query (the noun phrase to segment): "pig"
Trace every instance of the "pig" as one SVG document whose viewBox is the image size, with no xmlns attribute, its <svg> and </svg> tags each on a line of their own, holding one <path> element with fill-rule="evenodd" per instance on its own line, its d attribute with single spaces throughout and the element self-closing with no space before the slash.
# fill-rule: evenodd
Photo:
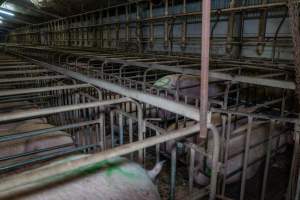
<svg viewBox="0 0 300 200">
<path fill-rule="evenodd" d="M 200 78 L 197 76 L 178 74 L 174 74 L 172 75 L 168 75 L 161 78 L 155 82 L 153 86 L 158 89 L 160 89 L 163 91 L 158 95 L 165 96 L 165 92 L 162 92 L 166 90 L 168 91 L 167 97 L 165 98 L 174 100 L 176 99 L 175 95 L 177 90 L 179 96 L 181 97 L 179 101 L 183 102 L 185 101 L 181 98 L 183 97 L 187 97 L 187 101 L 186 103 L 191 105 L 195 105 L 196 101 L 197 100 L 201 99 L 200 94 Z M 224 91 L 224 89 L 221 85 L 217 84 L 209 84 L 208 94 L 209 98 L 212 98 L 216 96 L 220 93 Z M 174 118 L 175 115 L 167 111 L 161 110 L 159 110 L 158 116 L 161 118 L 165 119 L 170 119 Z M 213 81 L 212 79 L 211 82 Z"/>
<path fill-rule="evenodd" d="M 37 136 L 21 139 L 3 142 L 0 143 L 0 158 L 17 155 L 18 154 L 26 153 L 40 150 L 54 147 L 66 145 L 70 147 L 74 146 L 73 140 L 71 136 L 65 132 L 61 131 L 54 131 L 56 132 L 51 132 Z M 0 135 L 9 135 L 18 133 L 23 132 L 27 132 L 42 129 L 50 128 L 55 127 L 49 124 L 38 123 L 34 123 L 28 122 L 17 126 L 13 131 L 6 132 L 2 131 Z M 30 156 L 32 158 L 37 158 L 41 156 L 46 153 L 37 153 Z M 26 158 L 19 158 L 18 161 L 25 159 Z M 49 150 L 47 153 L 50 153 Z M 16 160 L 13 161 L 16 162 Z"/>
<path fill-rule="evenodd" d="M 44 134 L 28 138 L 24 138 L 10 141 L 0 142 L 0 158 L 18 155 L 19 154 L 27 153 L 44 149 L 61 146 L 66 146 L 71 147 L 75 145 L 71 136 L 65 132 L 61 131 L 54 131 L 56 132 L 51 132 Z M 13 122 L 5 124 L 0 124 L 0 136 L 6 136 L 38 130 L 43 129 L 51 128 L 55 127 L 49 124 L 48 124 L 46 118 L 38 118 L 34 119 L 28 119 L 21 121 Z M 26 109 L 19 108 L 8 113 L 13 113 L 26 110 L 26 111 L 35 110 L 38 108 L 34 108 Z M 7 164 L 25 159 L 26 158 L 19 158 L 12 161 L 6 160 L 4 164 Z M 31 158 L 37 158 L 41 156 L 46 153 L 39 153 L 35 154 L 31 154 Z M 14 106 L 18 105 L 18 103 L 10 103 L 9 106 Z M 1 104 L 0 103 L 0 107 L 5 105 Z"/>
<path fill-rule="evenodd" d="M 27 101 L 22 101 L 18 102 L 14 102 L 4 103 L 0 103 L 0 113 L 4 115 L 5 114 L 11 114 L 20 112 L 25 111 L 34 111 L 38 109 L 38 108 L 36 105 L 31 103 Z M 13 122 L 12 123 L 0 124 L 0 132 L 14 129 L 17 125 L 25 122 L 28 123 L 28 122 L 37 123 L 47 123 L 47 119 L 45 118 L 39 117 L 41 118 L 31 119 L 27 119 L 23 121 Z"/>
<path fill-rule="evenodd" d="M 228 151 L 229 158 L 227 164 L 227 169 L 224 169 L 222 173 L 227 176 L 232 174 L 240 169 L 242 169 L 244 160 L 244 154 L 246 138 L 247 124 L 240 127 L 232 132 L 233 138 L 229 142 L 229 153 Z M 265 123 L 254 122 L 252 128 L 252 132 L 250 138 L 250 148 L 248 156 L 248 163 L 251 163 L 265 156 L 267 152 L 267 143 L 263 143 L 268 139 L 269 133 L 269 125 Z M 272 133 L 276 137 L 272 139 L 271 144 L 271 151 L 276 150 L 277 147 L 280 147 L 288 142 L 287 134 L 281 134 L 281 127 L 278 124 Z M 211 166 L 211 160 L 208 160 L 206 164 L 208 168 L 207 171 L 209 173 L 203 173 L 199 171 L 198 172 L 195 178 L 195 180 L 198 184 L 205 185 L 209 184 L 209 177 L 208 177 Z M 262 158 L 261 160 L 252 165 L 248 165 L 246 179 L 250 179 L 255 175 L 258 170 L 260 166 L 264 161 Z M 234 175 L 230 176 L 226 179 L 226 184 L 234 183 L 241 179 L 241 172 L 239 172 Z M 202 155 L 199 155 L 197 159 L 198 165 L 197 167 L 203 169 L 205 163 Z M 208 139 L 208 152 L 212 152 L 213 148 L 213 143 L 211 139 Z M 243 131 L 239 134 L 239 130 Z"/>
<path fill-rule="evenodd" d="M 176 90 L 178 89 L 178 93 L 181 95 L 190 97 L 191 98 L 198 99 L 200 96 L 200 78 L 197 76 L 178 74 L 174 74 L 172 75 L 168 75 L 161 78 L 155 82 L 153 86 L 160 89 L 168 90 L 170 94 L 175 95 Z M 209 97 L 213 97 L 215 96 L 219 93 L 223 91 L 222 87 L 218 85 L 214 84 L 210 84 L 209 87 L 208 95 Z"/>
<path fill-rule="evenodd" d="M 221 170 L 221 174 L 225 175 L 227 176 L 226 183 L 227 184 L 235 183 L 241 179 L 241 171 L 237 172 L 238 170 L 242 169 L 244 159 L 244 155 L 246 135 L 248 125 L 243 122 L 246 122 L 242 119 L 243 123 L 237 123 L 238 128 L 234 130 L 232 125 L 231 138 L 228 144 L 228 155 L 227 168 Z M 266 149 L 267 143 L 265 142 L 268 138 L 269 134 L 269 124 L 255 121 L 257 122 L 253 122 L 251 135 L 250 140 L 250 147 L 248 159 L 248 163 L 251 163 L 257 160 L 259 161 L 254 164 L 248 166 L 246 179 L 252 178 L 258 171 L 260 166 L 264 161 L 263 159 L 258 160 L 266 155 L 267 151 Z M 204 156 L 201 154 L 196 152 L 195 157 L 195 163 L 194 180 L 197 184 L 205 186 L 209 184 L 211 172 L 212 160 L 208 158 L 209 159 L 204 159 Z M 276 137 L 272 139 L 271 145 L 271 149 L 274 150 L 279 146 L 280 147 L 288 142 L 288 134 L 280 134 L 282 130 L 282 126 L 276 124 L 274 130 L 271 134 Z M 212 136 L 210 133 L 207 140 L 207 152 L 211 155 L 213 151 L 213 143 Z M 186 126 L 190 126 L 194 124 L 194 122 L 188 122 Z M 180 127 L 184 126 L 181 123 Z M 233 176 L 234 172 L 236 172 Z"/>
<path fill-rule="evenodd" d="M 85 199 L 92 200 L 137 200 L 159 200 L 160 198 L 157 188 L 152 181 L 159 173 L 153 173 L 162 167 L 156 167 L 149 173 L 139 165 L 122 157 L 116 157 L 98 163 L 85 170 L 77 171 L 76 177 L 67 179 L 57 184 L 53 184 L 44 188 L 29 192 L 25 194 L 19 194 L 14 197 L 10 197 L 9 199 L 28 200 L 81 200 Z M 73 155 L 53 162 L 45 167 L 51 165 L 54 169 L 56 165 L 66 163 L 71 160 L 75 160 L 89 156 L 90 155 Z M 2 182 L 3 183 L 9 181 L 10 177 L 6 177 Z M 34 170 L 38 173 L 42 173 L 38 170 L 43 168 L 43 167 Z M 148 176 L 151 174 L 152 177 Z"/>
</svg>

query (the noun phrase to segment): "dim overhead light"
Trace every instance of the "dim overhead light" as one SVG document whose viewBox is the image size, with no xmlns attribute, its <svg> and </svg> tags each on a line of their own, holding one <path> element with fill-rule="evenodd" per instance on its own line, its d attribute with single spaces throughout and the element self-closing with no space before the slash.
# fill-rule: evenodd
<svg viewBox="0 0 300 200">
<path fill-rule="evenodd" d="M 0 14 L 1 13 L 8 15 L 13 16 L 15 15 L 11 12 L 6 11 L 2 10 L 0 10 Z"/>
<path fill-rule="evenodd" d="M 4 21 L 0 20 L 0 24 L 4 23 L 2 22 Z"/>
</svg>

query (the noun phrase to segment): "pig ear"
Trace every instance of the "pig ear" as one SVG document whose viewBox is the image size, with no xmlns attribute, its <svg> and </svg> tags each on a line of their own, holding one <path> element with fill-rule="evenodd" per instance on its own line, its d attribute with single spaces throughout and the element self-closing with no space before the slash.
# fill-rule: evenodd
<svg viewBox="0 0 300 200">
<path fill-rule="evenodd" d="M 166 161 L 164 160 L 165 161 L 161 161 L 157 163 L 156 164 L 152 170 L 147 171 L 148 175 L 152 181 L 155 181 L 156 177 L 158 176 L 161 171 L 163 166 Z"/>
</svg>

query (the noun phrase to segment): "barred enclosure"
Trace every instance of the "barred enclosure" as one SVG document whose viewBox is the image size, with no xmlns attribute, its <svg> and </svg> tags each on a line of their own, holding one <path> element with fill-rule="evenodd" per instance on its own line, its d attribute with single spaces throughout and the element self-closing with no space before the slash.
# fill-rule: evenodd
<svg viewBox="0 0 300 200">
<path fill-rule="evenodd" d="M 23 1 L 7 0 L 0 3 L 0 119 L 0 199 L 12 199 L 33 200 L 41 199 L 76 200 L 88 199 L 137 200 L 183 200 L 205 199 L 240 200 L 299 199 L 300 191 L 299 126 L 298 61 L 297 50 L 299 2 L 295 0 L 284 1 L 280 0 L 159 0 L 119 1 L 41 0 Z"/>
</svg>

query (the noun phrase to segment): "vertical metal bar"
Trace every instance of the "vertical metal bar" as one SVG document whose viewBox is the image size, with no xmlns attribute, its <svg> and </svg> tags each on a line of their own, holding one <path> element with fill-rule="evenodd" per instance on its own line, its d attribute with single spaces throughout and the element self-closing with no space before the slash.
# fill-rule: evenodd
<svg viewBox="0 0 300 200">
<path fill-rule="evenodd" d="M 300 169 L 297 171 L 299 171 L 298 176 L 297 186 L 296 191 L 295 200 L 299 200 L 300 198 Z"/>
<path fill-rule="evenodd" d="M 138 140 L 141 141 L 144 139 L 144 133 L 143 135 L 144 129 L 143 112 L 142 106 L 137 102 L 132 100 L 132 102 L 136 105 L 138 121 Z M 139 149 L 138 155 L 138 159 L 140 164 L 143 164 L 144 162 L 144 153 L 145 149 L 141 149 L 140 151 Z"/>
<path fill-rule="evenodd" d="M 100 138 L 101 150 L 105 150 L 106 148 L 106 139 L 104 127 L 105 122 L 104 113 L 102 113 L 101 112 L 99 121 L 100 123 L 99 122 L 100 130 Z"/>
<path fill-rule="evenodd" d="M 181 28 L 181 47 L 184 48 L 186 47 L 187 37 L 186 39 L 187 29 L 187 19 L 185 18 L 182 23 Z M 183 7 L 182 5 L 183 9 L 182 12 L 185 13 L 186 13 L 187 9 L 186 8 L 186 0 L 183 0 Z"/>
<path fill-rule="evenodd" d="M 215 200 L 216 198 L 217 182 L 218 178 L 219 166 L 219 161 L 220 143 L 220 137 L 218 131 L 214 125 L 210 124 L 209 123 L 209 127 L 213 136 L 213 151 L 212 168 L 210 180 L 210 189 L 209 200 Z"/>
<path fill-rule="evenodd" d="M 248 117 L 248 124 L 246 136 L 245 147 L 244 155 L 243 166 L 241 188 L 240 196 L 240 200 L 243 200 L 244 198 L 245 192 L 246 180 L 248 164 L 248 160 L 250 147 L 250 142 L 252 127 L 253 118 L 252 117 Z"/>
<path fill-rule="evenodd" d="M 209 58 L 210 36 L 210 19 L 211 1 L 209 0 L 203 0 L 202 3 L 202 29 L 201 60 L 201 79 L 200 96 L 201 100 L 200 105 L 200 129 L 199 140 L 202 138 L 206 138 L 207 136 L 207 122 L 208 100 L 208 84 L 209 62 Z"/>
<path fill-rule="evenodd" d="M 156 147 L 156 162 L 157 164 L 160 160 L 160 144 L 157 144 Z M 158 136 L 160 135 L 160 132 L 156 130 L 155 132 L 157 137 Z"/>
<path fill-rule="evenodd" d="M 176 143 L 175 143 L 172 149 L 171 154 L 171 172 L 170 189 L 170 200 L 174 200 L 175 199 L 176 183 L 176 160 L 177 148 Z"/>
<path fill-rule="evenodd" d="M 153 24 L 153 23 L 154 22 L 150 21 L 149 34 L 149 38 L 150 36 L 149 40 L 149 44 L 150 48 L 153 48 L 153 43 L 154 39 L 153 36 L 154 38 L 153 27 L 154 29 Z M 149 16 L 152 20 L 153 16 L 153 5 L 152 1 L 149 1 Z"/>
<path fill-rule="evenodd" d="M 138 43 L 138 49 L 139 53 L 142 53 L 143 49 L 142 48 L 142 29 L 140 20 L 141 20 L 140 6 L 139 2 L 136 2 L 136 22 L 137 20 L 136 27 L 136 35 Z"/>
<path fill-rule="evenodd" d="M 123 145 L 124 143 L 124 132 L 123 127 L 124 129 L 123 122 L 123 118 L 122 114 L 119 114 L 119 138 L 120 142 L 119 140 L 120 145 Z"/>
<path fill-rule="evenodd" d="M 192 194 L 193 190 L 194 179 L 194 175 L 195 161 L 195 150 L 192 148 L 190 148 L 190 156 L 189 171 L 189 193 Z"/>
<path fill-rule="evenodd" d="M 164 47 L 167 48 L 168 46 L 168 37 L 169 39 L 168 29 L 169 23 L 168 25 L 168 20 L 165 20 L 164 25 Z M 169 1 L 165 1 L 165 8 L 164 15 L 167 16 L 169 15 L 169 4 L 168 6 Z"/>
<path fill-rule="evenodd" d="M 285 112 L 286 98 L 286 89 L 282 89 L 282 95 L 281 110 L 281 117 L 284 117 Z M 288 80 L 288 75 L 286 73 L 285 77 L 285 80 Z"/>
<path fill-rule="evenodd" d="M 291 168 L 290 172 L 288 185 L 287 187 L 287 191 L 286 200 L 288 200 L 292 199 L 293 193 L 293 184 L 295 173 L 295 168 L 297 165 L 297 155 L 299 151 L 299 144 L 300 140 L 299 129 L 299 122 L 295 124 L 294 133 L 294 143 L 293 156 L 291 164 Z"/>
<path fill-rule="evenodd" d="M 231 126 L 232 116 L 229 112 L 227 122 L 227 128 L 225 136 L 224 152 L 224 157 L 223 161 L 224 165 L 224 170 L 223 177 L 222 188 L 221 193 L 222 191 L 222 196 L 226 195 L 225 194 L 226 188 L 226 182 L 227 172 L 228 164 L 229 150 L 229 146 L 231 131 Z"/>
<path fill-rule="evenodd" d="M 129 129 L 129 143 L 132 143 L 133 141 L 133 122 L 131 118 L 128 119 Z M 130 156 L 131 160 L 133 160 L 133 153 L 131 153 Z"/>
<path fill-rule="evenodd" d="M 270 162 L 272 151 L 272 133 L 274 129 L 275 120 L 271 120 L 270 125 L 268 140 L 267 153 L 265 165 L 263 179 L 262 189 L 261 196 L 261 198 L 259 199 L 263 200 L 265 199 L 265 195 L 267 186 L 268 175 Z"/>
<path fill-rule="evenodd" d="M 112 110 L 110 113 L 110 121 L 111 135 L 111 144 L 113 149 L 114 146 L 114 113 Z"/>
</svg>

